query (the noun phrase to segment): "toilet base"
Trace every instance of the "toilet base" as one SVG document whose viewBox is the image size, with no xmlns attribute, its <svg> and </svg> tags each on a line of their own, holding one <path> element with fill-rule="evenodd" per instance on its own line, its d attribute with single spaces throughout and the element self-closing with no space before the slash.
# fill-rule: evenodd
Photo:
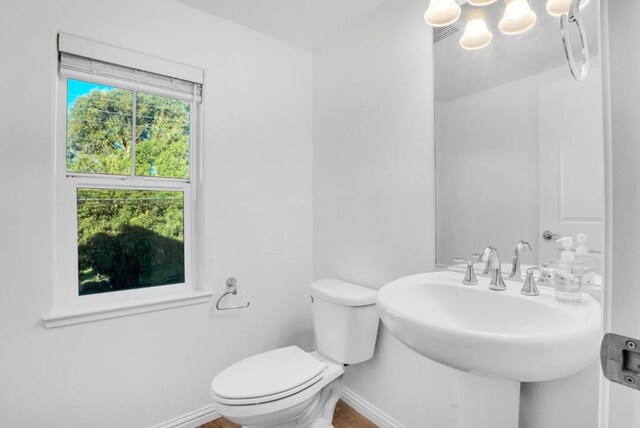
<svg viewBox="0 0 640 428">
<path fill-rule="evenodd" d="M 342 378 L 340 377 L 331 382 L 327 385 L 309 400 L 303 404 L 305 409 L 296 415 L 288 415 L 291 419 L 282 422 L 262 424 L 241 425 L 244 428 L 333 428 L 332 422 L 333 416 L 337 402 L 342 394 Z"/>
</svg>

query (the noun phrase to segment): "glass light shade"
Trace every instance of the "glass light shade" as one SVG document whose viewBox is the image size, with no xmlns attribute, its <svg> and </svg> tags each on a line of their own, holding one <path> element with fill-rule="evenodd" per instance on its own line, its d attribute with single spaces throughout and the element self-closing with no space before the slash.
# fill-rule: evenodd
<svg viewBox="0 0 640 428">
<path fill-rule="evenodd" d="M 549 14 L 556 17 L 560 16 L 567 13 L 571 2 L 571 0 L 548 0 L 546 4 L 546 9 Z"/>
<path fill-rule="evenodd" d="M 538 17 L 530 8 L 527 0 L 505 0 L 506 6 L 504 14 L 498 25 L 501 32 L 508 35 L 513 35 L 522 33 L 528 30 L 534 26 Z"/>
<path fill-rule="evenodd" d="M 479 9 L 472 9 L 466 16 L 466 26 L 463 34 L 459 42 L 461 47 L 465 49 L 472 50 L 484 48 L 491 43 L 493 36 L 486 24 L 484 11 Z"/>
<path fill-rule="evenodd" d="M 468 3 L 473 6 L 486 6 L 496 2 L 498 0 L 467 0 Z"/>
<path fill-rule="evenodd" d="M 461 9 L 455 0 L 431 0 L 428 8 L 424 16 L 425 21 L 430 25 L 436 27 L 440 27 L 450 25 L 457 21 L 461 13 Z"/>
</svg>

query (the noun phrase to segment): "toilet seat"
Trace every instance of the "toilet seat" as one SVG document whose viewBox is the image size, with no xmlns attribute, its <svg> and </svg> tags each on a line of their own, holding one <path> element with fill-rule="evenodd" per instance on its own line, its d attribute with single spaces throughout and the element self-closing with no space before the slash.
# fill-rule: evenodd
<svg viewBox="0 0 640 428">
<path fill-rule="evenodd" d="M 230 405 L 247 405 L 263 403 L 279 400 L 295 394 L 313 385 L 322 379 L 327 369 L 327 365 L 294 345 L 258 354 L 244 359 L 222 371 L 212 382 L 211 387 L 215 400 L 219 403 Z"/>
<path fill-rule="evenodd" d="M 253 404 L 244 404 L 238 399 L 224 399 L 215 392 L 214 387 L 221 393 L 230 392 L 230 391 L 221 390 L 215 378 L 211 385 L 211 393 L 218 412 L 233 421 L 242 425 L 266 424 L 270 420 L 281 420 L 291 420 L 288 418 L 296 416 L 305 409 L 314 398 L 326 386 L 332 382 L 339 382 L 339 378 L 344 372 L 344 366 L 328 359 L 318 352 L 306 353 L 298 348 L 297 350 L 316 360 L 324 367 L 318 380 L 305 387 L 294 388 L 283 392 L 281 398 L 275 400 L 272 396 L 262 397 L 273 400 L 260 402 Z M 253 357 L 258 357 L 264 354 L 259 354 Z M 265 372 L 264 368 L 260 373 Z M 287 417 L 281 415 L 288 415 Z"/>
</svg>

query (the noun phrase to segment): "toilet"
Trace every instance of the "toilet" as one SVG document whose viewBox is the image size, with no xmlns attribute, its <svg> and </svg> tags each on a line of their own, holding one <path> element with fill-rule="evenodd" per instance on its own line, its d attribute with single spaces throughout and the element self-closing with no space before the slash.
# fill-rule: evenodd
<svg viewBox="0 0 640 428">
<path fill-rule="evenodd" d="M 311 283 L 312 311 L 317 348 L 315 352 L 306 352 L 296 346 L 283 347 L 248 357 L 226 368 L 215 377 L 211 384 L 211 392 L 216 410 L 221 416 L 244 427 L 273 427 L 330 428 L 336 404 L 342 393 L 342 377 L 346 365 L 357 364 L 371 359 L 375 348 L 379 319 L 375 304 L 377 291 L 336 279 L 327 279 Z"/>
</svg>

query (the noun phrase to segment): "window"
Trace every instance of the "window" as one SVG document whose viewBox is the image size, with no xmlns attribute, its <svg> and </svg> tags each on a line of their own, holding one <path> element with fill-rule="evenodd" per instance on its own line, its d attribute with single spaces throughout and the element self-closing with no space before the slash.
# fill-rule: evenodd
<svg viewBox="0 0 640 428">
<path fill-rule="evenodd" d="M 77 181 L 75 174 L 82 174 L 85 183 L 95 182 L 107 186 L 103 188 L 76 186 L 78 289 L 80 295 L 119 291 L 137 288 L 185 283 L 184 228 L 184 182 L 158 180 L 166 190 L 143 188 L 134 180 L 125 190 L 121 183 L 123 178 L 155 177 L 189 180 L 190 103 L 177 99 L 67 78 L 66 137 L 66 180 Z M 109 188 L 108 180 L 97 178 L 103 175 L 119 177 L 118 186 Z"/>
<path fill-rule="evenodd" d="M 61 34 L 57 147 L 58 168 L 57 185 L 58 265 L 59 269 L 56 312 L 65 313 L 109 312 L 118 307 L 148 306 L 193 296 L 202 297 L 193 285 L 193 203 L 192 194 L 198 111 L 201 91 L 200 82 L 191 82 L 110 62 L 105 62 L 67 52 L 62 46 L 81 47 L 109 56 L 115 48 Z M 148 57 L 122 50 L 119 54 L 129 63 L 132 58 L 143 64 Z M 60 318 L 55 315 L 44 318 L 56 321 Z M 153 57 L 152 62 L 157 65 L 158 59 Z"/>
<path fill-rule="evenodd" d="M 79 295 L 83 295 L 181 283 L 185 283 L 184 226 L 184 195 L 182 191 L 100 189 L 90 188 L 77 188 L 78 288 Z"/>
</svg>

